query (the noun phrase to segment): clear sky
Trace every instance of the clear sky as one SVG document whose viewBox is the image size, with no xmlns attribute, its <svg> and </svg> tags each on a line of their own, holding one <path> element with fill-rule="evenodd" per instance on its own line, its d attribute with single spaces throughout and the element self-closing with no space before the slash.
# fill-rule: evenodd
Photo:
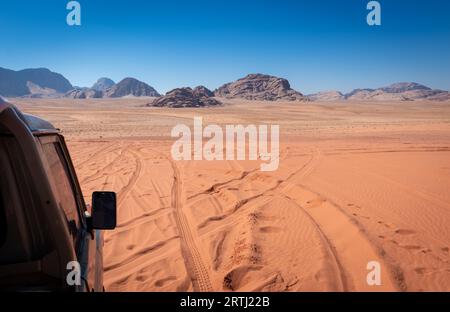
<svg viewBox="0 0 450 312">
<path fill-rule="evenodd" d="M 382 26 L 370 28 L 366 22 L 368 0 L 194 0 L 190 1 L 162 0 L 81 0 L 82 26 L 71 27 L 66 24 L 66 0 L 28 0 L 24 1 L 1 1 L 0 6 L 0 67 L 15 69 L 45 67 L 62 74 L 76 86 L 90 86 L 100 77 L 106 76 L 116 81 L 129 76 L 145 81 L 162 93 L 176 87 L 204 85 L 212 89 L 250 73 L 265 73 L 287 78 L 295 89 L 307 94 L 322 90 L 335 89 L 347 92 L 354 88 L 377 87 L 400 81 L 412 81 L 422 83 L 434 88 L 450 90 L 450 0 L 381 0 L 382 12 Z"/>
</svg>

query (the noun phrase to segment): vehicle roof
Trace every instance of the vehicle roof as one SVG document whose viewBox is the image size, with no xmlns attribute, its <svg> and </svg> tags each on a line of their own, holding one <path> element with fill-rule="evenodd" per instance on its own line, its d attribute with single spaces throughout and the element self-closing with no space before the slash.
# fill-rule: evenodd
<svg viewBox="0 0 450 312">
<path fill-rule="evenodd" d="M 33 115 L 29 114 L 22 114 L 25 118 L 25 122 L 29 128 L 32 132 L 37 132 L 47 131 L 58 132 L 60 131 L 56 128 L 49 122 L 43 119 Z"/>
<path fill-rule="evenodd" d="M 29 114 L 22 113 L 17 107 L 11 104 L 4 99 L 0 95 L 0 113 L 8 107 L 12 107 L 15 111 L 19 119 L 20 119 L 26 124 L 30 131 L 34 134 L 51 133 L 55 133 L 59 132 L 59 129 L 55 128 L 51 123 L 43 119 L 33 115 Z M 0 122 L 0 133 L 10 133 L 9 132 Z"/>
</svg>

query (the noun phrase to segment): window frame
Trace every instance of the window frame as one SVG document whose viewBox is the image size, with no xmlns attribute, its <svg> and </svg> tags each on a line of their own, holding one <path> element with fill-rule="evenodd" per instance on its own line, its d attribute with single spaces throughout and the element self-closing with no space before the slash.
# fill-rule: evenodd
<svg viewBox="0 0 450 312">
<path fill-rule="evenodd" d="M 56 144 L 57 153 L 60 152 L 63 159 L 60 159 L 62 165 L 66 172 L 69 181 L 71 185 L 72 191 L 76 204 L 77 212 L 80 222 L 80 230 L 86 230 L 87 226 L 85 212 L 87 210 L 83 195 L 76 175 L 75 170 L 68 151 L 65 141 L 63 136 L 59 134 L 40 134 L 38 138 L 42 146 L 46 144 Z M 46 158 L 46 155 L 43 156 Z"/>
</svg>

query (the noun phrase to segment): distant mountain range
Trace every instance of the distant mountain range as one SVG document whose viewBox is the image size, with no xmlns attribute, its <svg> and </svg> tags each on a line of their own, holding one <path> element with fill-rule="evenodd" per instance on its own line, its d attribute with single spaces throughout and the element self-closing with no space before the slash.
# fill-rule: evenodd
<svg viewBox="0 0 450 312">
<path fill-rule="evenodd" d="M 388 86 L 375 89 L 356 89 L 346 94 L 344 94 L 338 91 L 326 91 L 308 95 L 308 98 L 313 101 L 337 101 L 341 100 L 366 101 L 402 101 L 425 100 L 430 100 L 443 101 L 450 100 L 450 94 L 448 91 L 432 89 L 426 86 L 412 82 L 403 82 L 401 83 L 396 83 Z"/>
<path fill-rule="evenodd" d="M 60 74 L 55 73 L 45 68 L 27 69 L 16 71 L 0 67 L 0 94 L 7 97 L 11 97 L 32 96 L 39 93 L 45 94 L 58 93 L 65 93 L 73 88 L 70 82 Z"/>
<path fill-rule="evenodd" d="M 445 101 L 450 99 L 450 92 L 442 90 L 436 90 L 420 84 L 412 82 L 395 83 L 386 87 L 374 89 L 356 89 L 346 94 L 336 91 L 325 91 L 305 96 L 300 92 L 292 89 L 288 80 L 273 76 L 261 74 L 250 74 L 235 81 L 227 83 L 213 91 L 209 90 L 202 86 L 194 89 L 186 88 L 178 88 L 166 93 L 166 96 L 148 106 L 160 106 L 179 107 L 194 106 L 192 107 L 218 105 L 221 101 L 213 101 L 213 97 L 218 98 L 275 101 L 279 100 L 288 101 L 402 101 L 425 100 Z M 91 87 L 74 87 L 65 77 L 46 68 L 28 69 L 16 71 L 0 67 L 0 95 L 7 97 L 60 98 L 85 99 L 90 98 L 150 97 L 160 97 L 161 95 L 151 86 L 134 78 L 126 78 L 117 83 L 108 78 L 102 77 Z"/>
<path fill-rule="evenodd" d="M 133 78 L 126 78 L 116 84 L 110 78 L 101 78 L 90 88 L 82 87 L 75 87 L 64 77 L 60 74 L 52 72 L 46 68 L 30 69 L 26 69 L 18 71 L 0 68 L 0 95 L 7 97 L 55 98 L 71 98 L 76 99 L 99 98 L 113 98 L 131 96 L 142 97 L 140 96 L 157 97 L 161 95 L 153 88 L 145 83 Z"/>
<path fill-rule="evenodd" d="M 99 98 L 117 98 L 130 96 L 137 97 L 147 96 L 148 97 L 158 97 L 161 95 L 153 88 L 145 83 L 133 78 L 126 78 L 115 84 L 111 79 L 105 78 L 100 78 L 93 86 L 92 88 L 79 88 L 73 89 L 64 94 L 63 97 L 76 99 Z"/>
</svg>

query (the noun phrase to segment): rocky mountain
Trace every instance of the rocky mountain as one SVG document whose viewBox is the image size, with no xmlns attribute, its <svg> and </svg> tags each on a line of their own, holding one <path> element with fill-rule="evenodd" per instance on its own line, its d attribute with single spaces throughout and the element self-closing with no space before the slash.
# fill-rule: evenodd
<svg viewBox="0 0 450 312">
<path fill-rule="evenodd" d="M 431 95 L 427 97 L 427 100 L 442 101 L 450 101 L 450 92 L 447 92 L 443 91 L 445 92 L 440 92 L 434 95 Z"/>
<path fill-rule="evenodd" d="M 380 88 L 378 89 L 388 93 L 401 93 L 411 91 L 423 90 L 426 91 L 432 90 L 432 89 L 423 85 L 417 83 L 411 82 L 402 82 L 398 83 L 394 83 L 386 87 Z"/>
<path fill-rule="evenodd" d="M 103 78 L 98 79 L 96 83 L 90 88 L 97 91 L 104 91 L 114 86 L 115 84 L 116 83 L 112 80 L 108 78 L 103 77 Z"/>
<path fill-rule="evenodd" d="M 324 91 L 313 94 L 307 96 L 309 100 L 314 101 L 338 101 L 345 100 L 345 97 L 341 92 L 332 90 L 330 91 Z"/>
<path fill-rule="evenodd" d="M 434 90 L 426 86 L 412 82 L 403 82 L 397 83 L 388 86 L 375 89 L 356 89 L 345 95 L 346 99 L 351 100 L 364 100 L 387 101 L 401 101 L 424 100 L 443 100 L 450 99 L 449 93 L 447 91 L 439 90 Z"/>
<path fill-rule="evenodd" d="M 91 88 L 76 88 L 67 92 L 64 96 L 65 98 L 80 99 L 98 98 L 102 98 L 103 96 L 103 92 L 101 91 L 95 90 Z"/>
<path fill-rule="evenodd" d="M 173 90 L 166 93 L 166 95 L 155 100 L 151 103 L 147 104 L 147 106 L 160 107 L 183 108 L 181 107 L 199 107 L 214 106 L 221 105 L 221 102 L 212 97 L 213 93 L 205 87 L 201 86 L 193 89 L 189 88 L 178 88 Z"/>
<path fill-rule="evenodd" d="M 60 74 L 52 72 L 46 68 L 26 69 L 18 71 L 2 68 L 0 68 L 0 94 L 10 97 L 31 96 L 38 96 L 38 90 L 45 91 L 43 95 L 48 95 L 49 91 L 53 90 L 53 93 L 65 93 L 73 88 L 70 82 Z"/>
<path fill-rule="evenodd" d="M 337 91 L 329 91 L 316 93 L 308 96 L 309 99 L 313 101 L 331 101 L 342 100 L 365 101 L 402 101 L 425 100 L 445 101 L 450 99 L 450 93 L 447 91 L 439 90 L 435 90 L 420 84 L 412 82 L 400 82 L 388 86 L 375 89 L 368 88 L 362 89 L 356 89 L 344 95 Z"/>
<path fill-rule="evenodd" d="M 195 96 L 206 97 L 214 97 L 214 93 L 210 90 L 207 88 L 203 86 L 197 86 L 197 87 L 193 89 L 193 93 Z"/>
<path fill-rule="evenodd" d="M 450 93 L 446 91 L 433 89 L 421 84 L 412 82 L 402 82 L 379 88 L 356 89 L 346 94 L 336 91 L 325 91 L 305 96 L 301 93 L 291 88 L 288 80 L 273 76 L 261 74 L 252 74 L 222 86 L 212 92 L 202 85 L 193 89 L 187 88 L 179 88 L 167 93 L 156 105 L 179 107 L 191 106 L 193 107 L 215 105 L 221 104 L 213 97 L 235 98 L 272 101 L 280 100 L 293 101 L 338 101 L 343 100 L 366 101 L 408 101 L 419 100 L 450 101 Z M 145 83 L 133 78 L 126 78 L 116 84 L 110 78 L 101 78 L 90 88 L 73 87 L 67 79 L 60 74 L 51 71 L 45 68 L 27 69 L 16 71 L 0 67 L 0 94 L 7 97 L 55 98 L 62 97 L 77 99 L 96 98 L 114 98 L 130 96 L 141 97 L 139 96 L 157 97 L 161 96 L 155 89 Z"/>
<path fill-rule="evenodd" d="M 110 88 L 106 89 L 103 96 L 106 97 L 114 98 L 128 96 L 135 96 L 137 97 L 142 96 L 157 97 L 161 95 L 153 88 L 145 83 L 133 78 L 126 78 L 121 81 Z"/>
<path fill-rule="evenodd" d="M 0 95 L 0 104 L 8 103 L 7 102 L 7 100 L 3 97 Z"/>
<path fill-rule="evenodd" d="M 59 93 L 55 90 L 50 88 L 42 87 L 28 80 L 26 84 L 29 90 L 29 94 L 23 96 L 23 97 L 34 98 L 53 98 L 58 97 Z"/>
<path fill-rule="evenodd" d="M 100 78 L 94 85 L 92 88 L 75 88 L 65 93 L 63 97 L 77 99 L 100 98 L 116 98 L 128 96 L 150 96 L 148 97 L 160 96 L 156 90 L 150 86 L 133 78 L 126 78 L 116 84 L 111 80 L 107 78 Z"/>
<path fill-rule="evenodd" d="M 228 83 L 220 87 L 214 92 L 216 97 L 235 98 L 241 98 L 249 100 L 264 100 L 273 101 L 277 100 L 302 101 L 308 99 L 299 92 L 292 89 L 289 84 L 288 80 L 268 75 L 258 74 L 251 74 L 234 82 Z"/>
</svg>

